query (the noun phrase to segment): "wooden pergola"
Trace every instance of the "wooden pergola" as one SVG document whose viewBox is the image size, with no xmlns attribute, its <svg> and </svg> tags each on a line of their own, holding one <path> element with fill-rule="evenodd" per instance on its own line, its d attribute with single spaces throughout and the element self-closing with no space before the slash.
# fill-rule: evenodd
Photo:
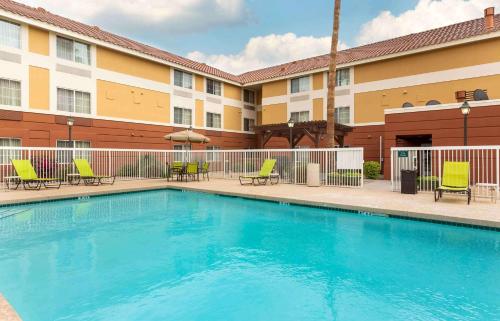
<svg viewBox="0 0 500 321">
<path fill-rule="evenodd" d="M 291 133 L 292 145 L 294 149 L 303 137 L 308 137 L 313 141 L 315 149 L 320 146 L 320 141 L 327 131 L 327 121 L 321 120 L 323 121 L 312 121 L 295 123 Z M 287 123 L 281 123 L 277 124 L 272 124 L 257 126 L 253 127 L 257 136 L 257 140 L 259 148 L 263 148 L 269 141 L 273 137 L 284 137 L 290 142 L 290 129 Z M 344 138 L 348 132 L 352 132 L 352 127 L 346 125 L 335 123 L 335 139 L 342 148 L 344 145 Z"/>
</svg>

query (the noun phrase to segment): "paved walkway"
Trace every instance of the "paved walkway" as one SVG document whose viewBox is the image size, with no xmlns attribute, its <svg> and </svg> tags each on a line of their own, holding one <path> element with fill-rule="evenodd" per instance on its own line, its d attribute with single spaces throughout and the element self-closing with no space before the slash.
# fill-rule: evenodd
<svg viewBox="0 0 500 321">
<path fill-rule="evenodd" d="M 488 200 L 482 199 L 467 206 L 465 197 L 450 195 L 446 195 L 444 199 L 436 204 L 433 199 L 433 195 L 429 193 L 420 193 L 416 195 L 404 195 L 390 191 L 390 184 L 386 181 L 367 181 L 363 189 L 325 187 L 310 187 L 299 185 L 282 184 L 270 186 L 241 186 L 237 180 L 219 180 L 196 182 L 168 182 L 164 180 L 118 181 L 115 185 L 93 186 L 63 186 L 60 190 L 48 189 L 37 191 L 0 191 L 0 204 L 10 204 L 31 201 L 39 201 L 51 199 L 58 199 L 132 191 L 151 190 L 165 188 L 177 188 L 207 192 L 215 192 L 221 194 L 296 203 L 356 210 L 435 220 L 500 228 L 500 203 L 496 204 L 492 203 Z"/>
</svg>

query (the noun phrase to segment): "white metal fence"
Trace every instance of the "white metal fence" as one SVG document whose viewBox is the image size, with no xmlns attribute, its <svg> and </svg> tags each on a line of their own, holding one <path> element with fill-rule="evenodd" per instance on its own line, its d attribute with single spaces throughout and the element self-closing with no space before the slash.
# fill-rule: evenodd
<svg viewBox="0 0 500 321">
<path fill-rule="evenodd" d="M 29 159 L 39 177 L 55 177 L 67 182 L 76 172 L 73 162 L 73 158 L 86 158 L 91 165 L 95 175 L 115 175 L 117 180 L 128 180 L 166 178 L 168 171 L 168 166 L 176 162 L 209 162 L 210 178 L 238 179 L 239 175 L 250 175 L 258 173 L 265 159 L 276 159 L 275 173 L 279 174 L 281 183 L 300 184 L 305 184 L 307 180 L 307 164 L 312 163 L 320 164 L 320 180 L 323 185 L 333 186 L 363 187 L 363 148 L 301 149 L 287 150 L 283 149 L 241 150 L 201 150 L 185 151 L 163 150 L 109 149 L 79 148 L 38 148 L 16 147 L 0 147 L 0 178 L 3 183 L 17 175 L 11 163 L 11 159 Z"/>
<path fill-rule="evenodd" d="M 420 191 L 433 191 L 435 187 L 441 183 L 443 165 L 445 161 L 468 161 L 470 166 L 469 184 L 476 196 L 483 197 L 489 197 L 492 193 L 496 193 L 499 198 L 500 170 L 500 146 L 444 146 L 442 147 L 399 147 L 391 149 L 391 182 L 393 191 L 400 191 L 401 185 L 401 170 L 417 170 L 417 186 Z"/>
</svg>

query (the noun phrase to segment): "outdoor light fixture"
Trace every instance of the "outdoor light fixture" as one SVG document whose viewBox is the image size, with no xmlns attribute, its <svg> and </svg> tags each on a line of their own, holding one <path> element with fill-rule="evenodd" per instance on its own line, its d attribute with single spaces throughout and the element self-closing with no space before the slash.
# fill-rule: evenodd
<svg viewBox="0 0 500 321">
<path fill-rule="evenodd" d="M 290 129 L 290 135 L 289 139 L 290 143 L 290 149 L 293 149 L 293 128 L 295 124 L 295 123 L 291 116 L 288 122 L 288 126 Z"/>
<path fill-rule="evenodd" d="M 67 119 L 68 131 L 68 139 L 70 143 L 71 146 L 72 144 L 72 128 L 74 124 L 74 119 L 72 117 L 68 117 Z"/>
<path fill-rule="evenodd" d="M 467 146 L 468 144 L 468 115 L 470 114 L 471 108 L 468 102 L 466 101 L 464 101 L 462 105 L 460 107 L 461 112 L 464 116 L 464 146 Z"/>
<path fill-rule="evenodd" d="M 468 102 L 467 101 L 463 101 L 465 102 L 460 106 L 460 109 L 463 115 L 469 115 L 470 113 L 471 108 Z"/>
</svg>

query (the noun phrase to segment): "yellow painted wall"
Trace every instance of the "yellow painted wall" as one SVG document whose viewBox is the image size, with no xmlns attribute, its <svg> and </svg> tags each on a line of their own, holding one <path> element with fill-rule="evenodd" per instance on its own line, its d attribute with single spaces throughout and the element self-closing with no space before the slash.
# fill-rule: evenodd
<svg viewBox="0 0 500 321">
<path fill-rule="evenodd" d="M 323 72 L 319 73 L 317 73 L 313 74 L 313 90 L 320 90 L 324 88 L 324 83 Z"/>
<path fill-rule="evenodd" d="M 195 126 L 198 127 L 203 127 L 204 125 L 204 101 L 202 100 L 196 99 L 195 104 Z"/>
<path fill-rule="evenodd" d="M 204 77 L 199 75 L 194 75 L 195 79 L 195 90 L 201 92 L 205 92 L 204 83 Z"/>
<path fill-rule="evenodd" d="M 281 81 L 276 81 L 263 84 L 262 87 L 262 98 L 265 98 L 278 96 L 287 95 L 287 80 L 279 80 Z"/>
<path fill-rule="evenodd" d="M 233 130 L 238 130 L 238 131 L 242 130 L 241 126 L 242 118 L 242 112 L 241 108 L 234 107 L 225 105 L 224 108 L 224 129 Z"/>
<path fill-rule="evenodd" d="M 282 103 L 278 104 L 266 105 L 262 107 L 262 123 L 263 125 L 270 124 L 282 123 L 287 122 L 287 104 L 285 103 Z"/>
<path fill-rule="evenodd" d="M 242 100 L 241 91 L 241 87 L 239 87 L 226 83 L 224 83 L 224 97 L 240 101 Z"/>
<path fill-rule="evenodd" d="M 262 111 L 257 111 L 256 114 L 256 124 L 257 126 L 262 125 Z"/>
<path fill-rule="evenodd" d="M 49 70 L 44 68 L 29 66 L 29 107 L 34 109 L 38 109 L 49 110 L 49 98 L 50 94 L 49 87 L 50 87 Z"/>
<path fill-rule="evenodd" d="M 384 110 L 391 108 L 401 108 L 404 102 L 409 102 L 416 106 L 422 106 L 431 100 L 437 100 L 444 104 L 456 102 L 455 97 L 455 91 L 464 90 L 470 91 L 476 89 L 486 89 L 490 99 L 500 99 L 500 74 L 495 76 L 483 77 L 437 83 L 415 86 L 355 94 L 355 114 L 354 118 L 356 123 L 367 122 L 377 122 L 384 121 Z"/>
<path fill-rule="evenodd" d="M 315 98 L 317 99 L 313 99 L 313 120 L 315 121 L 319 120 L 323 120 L 323 98 Z"/>
<path fill-rule="evenodd" d="M 102 47 L 97 47 L 97 67 L 142 78 L 169 84 L 170 82 L 170 68 L 167 66 L 139 58 Z"/>
<path fill-rule="evenodd" d="M 49 54 L 49 32 L 44 30 L 29 26 L 28 37 L 28 46 L 30 52 L 48 56 Z"/>
<path fill-rule="evenodd" d="M 121 118 L 132 120 L 137 120 L 157 122 L 169 122 L 170 117 L 170 95 L 166 93 L 105 81 L 97 80 L 97 115 L 102 116 Z"/>
<path fill-rule="evenodd" d="M 484 41 L 422 53 L 357 66 L 354 68 L 355 74 L 355 83 L 361 83 L 373 81 L 413 75 L 475 65 L 496 62 L 500 61 L 500 38 Z"/>
</svg>

